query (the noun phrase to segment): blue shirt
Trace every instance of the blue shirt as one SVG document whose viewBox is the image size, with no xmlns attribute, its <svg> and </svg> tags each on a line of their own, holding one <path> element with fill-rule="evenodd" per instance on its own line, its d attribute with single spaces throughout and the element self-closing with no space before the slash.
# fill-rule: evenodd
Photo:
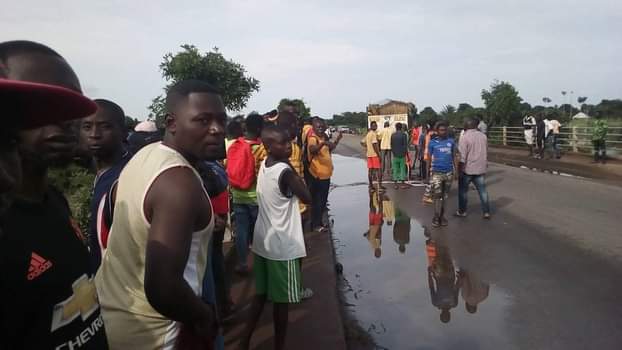
<svg viewBox="0 0 622 350">
<path fill-rule="evenodd" d="M 112 202 L 109 200 L 108 195 L 112 187 L 117 181 L 121 172 L 132 156 L 129 152 L 126 152 L 120 160 L 115 165 L 98 175 L 94 184 L 90 205 L 89 237 L 89 244 L 92 266 L 96 271 L 101 264 L 102 252 L 102 248 L 105 249 L 112 222 Z"/>
<path fill-rule="evenodd" d="M 449 173 L 453 171 L 453 154 L 455 147 L 455 142 L 453 138 L 447 138 L 443 139 L 436 137 L 430 140 L 428 148 L 428 152 L 431 157 L 432 161 L 431 167 L 432 171 L 437 172 Z"/>
</svg>

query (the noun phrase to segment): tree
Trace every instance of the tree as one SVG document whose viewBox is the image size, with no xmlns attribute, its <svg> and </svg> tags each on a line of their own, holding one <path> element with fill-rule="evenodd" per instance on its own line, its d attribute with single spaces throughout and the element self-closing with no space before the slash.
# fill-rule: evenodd
<svg viewBox="0 0 622 350">
<path fill-rule="evenodd" d="M 367 112 L 342 112 L 344 113 L 333 115 L 333 121 L 329 120 L 329 124 L 335 126 L 347 126 L 353 128 L 367 128 L 367 123 L 368 117 Z"/>
<path fill-rule="evenodd" d="M 584 97 L 580 96 L 577 98 L 577 102 L 580 104 L 586 103 L 585 102 L 588 98 L 589 97 Z"/>
<path fill-rule="evenodd" d="M 518 122 L 520 119 L 520 114 L 522 98 L 519 95 L 517 90 L 508 82 L 500 81 L 495 80 L 491 85 L 489 90 L 483 89 L 481 95 L 486 107 L 487 121 L 489 126 L 498 125 L 509 125 L 513 122 Z"/>
<path fill-rule="evenodd" d="M 133 118 L 129 116 L 125 116 L 125 125 L 127 130 L 129 131 L 133 131 L 136 126 L 139 122 L 136 118 Z"/>
<path fill-rule="evenodd" d="M 543 97 L 542 100 L 544 104 L 548 104 L 552 102 L 552 100 L 548 97 Z"/>
<path fill-rule="evenodd" d="M 191 79 L 203 80 L 210 83 L 220 90 L 225 106 L 229 111 L 237 111 L 243 109 L 253 93 L 259 91 L 260 81 L 248 75 L 244 66 L 231 60 L 227 60 L 216 47 L 210 51 L 202 54 L 195 45 L 184 44 L 181 51 L 175 54 L 171 53 L 164 54 L 163 61 L 159 67 L 167 84 L 165 88 L 165 92 L 174 84 L 182 80 Z M 164 97 L 161 95 L 153 99 L 150 109 L 149 118 L 161 121 L 164 115 Z"/>
<path fill-rule="evenodd" d="M 300 117 L 304 118 L 312 116 L 311 115 L 311 108 L 307 107 L 303 99 L 292 99 L 284 98 L 282 99 L 281 99 L 278 106 L 278 111 L 282 110 L 285 105 L 293 104 L 296 108 L 298 112 Z"/>
<path fill-rule="evenodd" d="M 443 119 L 448 120 L 452 115 L 456 113 L 456 109 L 454 106 L 450 105 L 446 105 L 443 109 L 440 114 L 443 118 Z"/>
<path fill-rule="evenodd" d="M 473 110 L 473 106 L 468 103 L 461 103 L 458 105 L 457 112 L 457 113 L 461 113 L 461 114 L 471 110 Z"/>
<path fill-rule="evenodd" d="M 431 106 L 426 106 L 419 114 L 420 117 L 423 122 L 433 123 L 438 119 L 438 115 Z"/>
</svg>

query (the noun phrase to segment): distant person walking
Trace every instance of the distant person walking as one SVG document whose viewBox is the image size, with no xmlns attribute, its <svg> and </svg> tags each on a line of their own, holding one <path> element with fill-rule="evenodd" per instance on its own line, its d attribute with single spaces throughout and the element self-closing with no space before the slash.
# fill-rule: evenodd
<svg viewBox="0 0 622 350">
<path fill-rule="evenodd" d="M 549 123 L 551 130 L 549 137 L 551 138 L 550 143 L 551 141 L 552 148 L 556 159 L 560 159 L 561 157 L 561 152 L 559 146 L 559 139 L 560 129 L 562 125 L 558 120 L 553 119 Z"/>
<path fill-rule="evenodd" d="M 546 135 L 546 124 L 543 118 L 540 114 L 537 119 L 536 126 L 536 143 L 537 149 L 535 158 L 542 159 L 544 154 L 544 150 Z"/>
<path fill-rule="evenodd" d="M 594 158 L 593 163 L 598 163 L 599 161 L 604 165 L 606 161 L 606 139 L 608 131 L 608 122 L 602 119 L 602 112 L 598 111 L 595 116 L 596 120 L 594 122 L 592 136 L 592 141 L 594 149 Z"/>
<path fill-rule="evenodd" d="M 485 219 L 490 219 L 490 214 L 489 199 L 485 184 L 485 175 L 487 168 L 487 136 L 477 129 L 477 121 L 473 119 L 468 119 L 465 124 L 465 132 L 459 141 L 459 151 L 460 155 L 459 170 L 459 208 L 455 215 L 459 217 L 466 217 L 467 203 L 467 194 L 470 183 L 473 183 L 478 191 L 480 199 L 483 215 Z"/>
<path fill-rule="evenodd" d="M 530 157 L 534 155 L 533 149 L 534 141 L 534 133 L 536 126 L 536 120 L 532 115 L 528 115 L 523 118 L 522 124 L 524 128 L 524 135 L 525 141 L 529 149 L 529 155 Z"/>
<path fill-rule="evenodd" d="M 396 132 L 391 137 L 392 165 L 392 170 L 393 180 L 395 183 L 395 189 L 399 189 L 398 182 L 402 182 L 402 189 L 408 188 L 405 184 L 407 173 L 406 157 L 408 150 L 408 135 L 403 131 L 403 127 L 401 123 L 396 123 Z"/>
<path fill-rule="evenodd" d="M 385 122 L 384 127 L 381 131 L 379 136 L 380 138 L 380 148 L 382 152 L 382 173 L 384 174 L 390 172 L 391 160 L 391 137 L 393 133 L 393 128 L 391 127 L 389 122 Z"/>
</svg>

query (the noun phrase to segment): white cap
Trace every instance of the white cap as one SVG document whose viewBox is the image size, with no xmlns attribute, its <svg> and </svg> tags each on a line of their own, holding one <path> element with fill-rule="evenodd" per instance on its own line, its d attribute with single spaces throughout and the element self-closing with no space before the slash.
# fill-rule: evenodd
<svg viewBox="0 0 622 350">
<path fill-rule="evenodd" d="M 143 121 L 139 123 L 135 127 L 134 131 L 139 132 L 156 132 L 157 128 L 155 122 L 151 121 Z"/>
</svg>

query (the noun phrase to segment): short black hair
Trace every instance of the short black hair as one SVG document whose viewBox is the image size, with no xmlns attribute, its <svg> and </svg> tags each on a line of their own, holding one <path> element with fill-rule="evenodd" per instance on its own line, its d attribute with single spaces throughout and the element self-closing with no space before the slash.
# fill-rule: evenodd
<svg viewBox="0 0 622 350">
<path fill-rule="evenodd" d="M 440 120 L 442 121 L 438 121 L 435 126 L 435 129 L 439 129 L 437 128 L 443 127 L 448 128 L 449 126 L 448 122 L 444 120 Z"/>
<path fill-rule="evenodd" d="M 98 106 L 100 108 L 108 113 L 112 118 L 115 123 L 123 130 L 125 130 L 125 114 L 122 108 L 117 104 L 109 100 L 103 99 L 96 99 L 92 101 L 94 101 Z"/>
<path fill-rule="evenodd" d="M 184 100 L 192 93 L 208 93 L 220 95 L 220 91 L 216 87 L 205 81 L 194 79 L 186 79 L 188 80 L 183 80 L 176 83 L 169 88 L 167 92 L 165 106 L 166 104 L 166 110 L 169 114 L 176 108 L 180 101 Z"/>
<path fill-rule="evenodd" d="M 370 126 L 376 124 L 377 126 L 377 122 L 376 121 L 372 121 L 370 124 Z"/>
<path fill-rule="evenodd" d="M 245 121 L 246 127 L 247 132 L 248 132 L 256 136 L 258 136 L 261 134 L 264 122 L 263 118 L 261 115 L 257 114 L 249 114 L 246 119 Z"/>
<path fill-rule="evenodd" d="M 63 58 L 62 56 L 55 51 L 49 47 L 40 43 L 24 40 L 16 40 L 14 41 L 8 41 L 0 43 L 0 63 L 4 63 L 12 56 L 20 54 L 31 53 L 36 53 L 45 54 L 58 57 Z"/>
<path fill-rule="evenodd" d="M 263 129 L 261 134 L 262 142 L 267 143 L 271 143 L 269 142 L 274 141 L 276 135 L 282 136 L 286 141 L 288 139 L 288 135 L 287 131 L 284 127 L 277 125 L 269 125 L 264 128 Z"/>
<path fill-rule="evenodd" d="M 241 121 L 235 118 L 231 120 L 227 123 L 226 129 L 226 133 L 228 137 L 233 138 L 237 138 L 243 136 L 243 126 Z"/>
<path fill-rule="evenodd" d="M 402 124 L 400 123 L 396 123 L 395 127 L 397 131 L 398 130 L 402 130 Z"/>
<path fill-rule="evenodd" d="M 296 115 L 295 114 L 288 111 L 281 111 L 278 115 L 278 123 L 284 123 L 282 122 L 291 123 L 297 123 L 298 119 Z"/>
</svg>

